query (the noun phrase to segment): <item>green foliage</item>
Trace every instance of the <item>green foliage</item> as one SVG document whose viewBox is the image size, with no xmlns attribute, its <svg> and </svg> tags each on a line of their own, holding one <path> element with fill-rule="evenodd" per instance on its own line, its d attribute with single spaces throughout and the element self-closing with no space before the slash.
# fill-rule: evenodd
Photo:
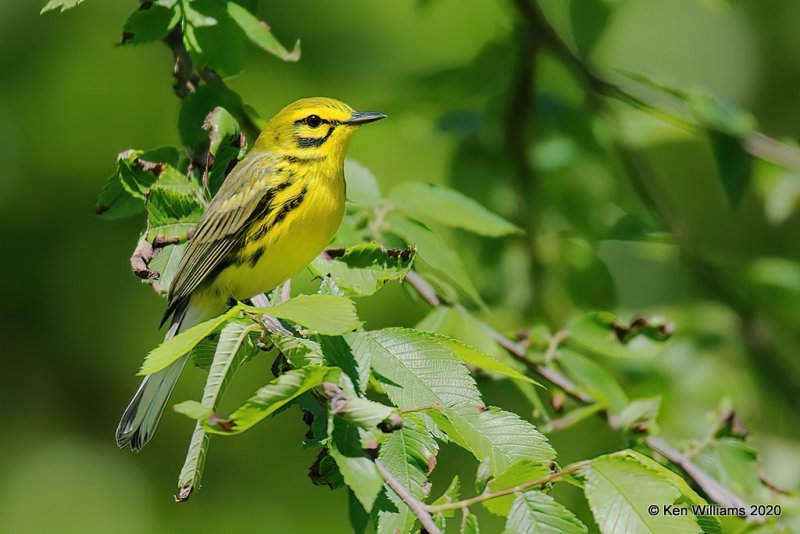
<svg viewBox="0 0 800 534">
<path fill-rule="evenodd" d="M 506 532 L 586 532 L 595 525 L 602 533 L 679 532 L 721 532 L 721 524 L 713 517 L 698 516 L 692 506 L 707 503 L 686 481 L 689 476 L 709 499 L 719 494 L 686 466 L 692 461 L 709 478 L 748 502 L 772 502 L 778 493 L 761 478 L 756 450 L 741 434 L 723 425 L 692 448 L 685 461 L 665 466 L 652 459 L 667 456 L 646 439 L 659 431 L 661 396 L 632 399 L 622 385 L 670 350 L 674 326 L 663 318 L 635 316 L 630 322 L 606 311 L 583 312 L 607 301 L 603 292 L 580 284 L 585 272 L 602 272 L 606 283 L 648 289 L 614 274 L 616 263 L 663 264 L 662 258 L 634 256 L 664 240 L 659 224 L 585 192 L 594 187 L 612 189 L 607 177 L 619 169 L 596 170 L 616 158 L 634 169 L 638 165 L 613 127 L 598 127 L 593 118 L 609 98 L 702 134 L 715 161 L 721 186 L 731 206 L 738 206 L 752 181 L 758 178 L 772 223 L 788 220 L 798 204 L 796 147 L 771 141 L 780 153 L 759 151 L 762 138 L 752 115 L 705 92 L 677 89 L 634 72 L 616 77 L 588 69 L 532 4 L 527 16 L 547 31 L 540 43 L 590 90 L 587 110 L 565 97 L 545 102 L 540 90 L 530 108 L 510 126 L 498 123 L 497 96 L 486 80 L 507 80 L 508 58 L 518 56 L 507 42 L 490 43 L 463 72 L 442 72 L 426 81 L 428 87 L 447 86 L 447 106 L 460 106 L 478 97 L 487 116 L 457 110 L 441 119 L 439 127 L 459 137 L 453 172 L 458 177 L 481 172 L 477 191 L 406 180 L 384 195 L 371 170 L 349 159 L 346 164 L 348 210 L 334 244 L 309 267 L 321 281 L 316 293 L 283 299 L 274 294 L 267 308 L 238 303 L 227 312 L 166 340 L 146 356 L 139 374 L 155 373 L 188 354 L 208 374 L 200 401 L 183 401 L 174 410 L 197 421 L 179 480 L 178 500 L 185 500 L 199 487 L 211 436 L 233 436 L 298 405 L 310 429 L 302 444 L 320 452 L 309 473 L 314 483 L 347 490 L 353 529 L 390 533 L 414 532 L 422 527 L 428 510 L 438 528 L 478 533 L 477 505 L 504 519 Z M 132 260 L 135 274 L 164 294 L 174 276 L 184 248 L 209 201 L 238 160 L 245 155 L 262 120 L 223 80 L 242 71 L 248 42 L 283 61 L 298 61 L 301 47 L 287 49 L 245 4 L 228 0 L 159 0 L 141 3 L 123 24 L 122 44 L 167 43 L 176 55 L 176 93 L 183 98 L 177 123 L 182 147 L 124 151 L 97 198 L 96 213 L 107 220 L 145 213 L 146 225 Z M 497 279 L 515 287 L 517 274 L 505 262 L 521 248 L 529 252 L 534 294 L 563 291 L 570 294 L 560 307 L 534 306 L 522 295 L 516 317 L 547 317 L 564 328 L 554 333 L 540 323 L 512 337 L 491 330 L 485 321 L 502 321 L 485 303 L 520 298 L 490 284 Z M 401 284 L 435 307 L 413 328 L 365 329 L 351 297 L 370 298 L 388 284 Z M 653 456 L 627 449 L 561 467 L 556 462 L 557 453 L 545 434 L 579 424 L 593 416 L 603 417 L 618 438 Z M 783 296 L 786 306 L 770 306 L 785 324 L 796 325 L 800 316 L 786 293 L 800 294 L 796 264 L 788 260 L 764 259 L 746 271 L 747 286 L 769 302 Z M 592 54 L 619 2 L 589 0 L 562 6 L 571 43 L 581 58 Z M 453 443 L 474 455 L 479 495 L 462 500 L 459 477 L 434 501 L 430 481 L 443 443 Z M 235 373 L 246 362 L 261 355 L 272 358 L 275 378 L 220 417 L 220 401 Z M 484 402 L 477 378 L 511 381 L 531 405 L 535 421 Z M 582 520 L 548 491 L 563 481 L 582 489 L 593 515 Z M 600 241 L 631 244 L 629 256 L 602 258 Z M 533 119 L 543 133 L 533 143 L 515 126 Z M 81 0 L 51 0 L 41 12 L 74 8 Z M 471 276 L 462 257 L 474 257 L 485 269 L 480 280 Z M 556 189 L 542 176 L 564 178 L 574 175 L 568 189 Z M 664 515 L 663 505 L 686 509 L 686 515 Z M 539 388 L 533 374 L 549 381 L 549 389 Z M 515 28 L 515 39 L 525 43 L 525 28 Z M 559 212 L 538 198 L 563 203 Z M 487 178 L 501 185 L 487 194 Z M 621 147 L 611 158 L 605 145 Z M 523 237 L 522 226 L 535 234 Z"/>
</svg>

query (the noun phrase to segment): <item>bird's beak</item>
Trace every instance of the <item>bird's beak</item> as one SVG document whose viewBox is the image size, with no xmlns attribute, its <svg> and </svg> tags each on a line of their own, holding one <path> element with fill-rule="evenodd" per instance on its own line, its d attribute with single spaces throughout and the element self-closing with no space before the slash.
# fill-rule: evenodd
<svg viewBox="0 0 800 534">
<path fill-rule="evenodd" d="M 375 112 L 363 112 L 357 111 L 352 113 L 351 117 L 345 122 L 345 124 L 357 126 L 377 121 L 388 117 L 384 114 Z"/>
</svg>

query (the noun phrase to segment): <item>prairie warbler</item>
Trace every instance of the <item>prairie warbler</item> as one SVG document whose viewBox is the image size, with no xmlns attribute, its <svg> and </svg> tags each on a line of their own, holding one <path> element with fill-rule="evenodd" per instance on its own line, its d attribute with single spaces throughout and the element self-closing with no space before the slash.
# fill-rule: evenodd
<svg viewBox="0 0 800 534">
<path fill-rule="evenodd" d="M 165 338 L 170 338 L 194 325 L 224 312 L 230 299 L 243 300 L 272 289 L 301 270 L 321 252 L 337 230 L 344 212 L 345 188 L 343 165 L 349 138 L 359 126 L 384 118 L 381 113 L 357 112 L 342 102 L 326 98 L 306 98 L 287 106 L 270 120 L 250 151 L 233 169 L 207 208 L 188 245 L 168 294 L 168 306 L 161 324 L 172 319 Z M 115 436 L 119 446 L 140 450 L 153 434 L 173 388 L 187 360 L 185 356 L 163 370 L 145 377 L 122 417 Z"/>
</svg>

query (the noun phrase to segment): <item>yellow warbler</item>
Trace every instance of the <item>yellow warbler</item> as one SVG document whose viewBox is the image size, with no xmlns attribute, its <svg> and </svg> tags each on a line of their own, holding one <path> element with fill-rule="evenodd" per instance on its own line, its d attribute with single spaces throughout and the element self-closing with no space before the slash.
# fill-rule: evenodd
<svg viewBox="0 0 800 534">
<path fill-rule="evenodd" d="M 270 290 L 301 270 L 321 252 L 333 236 L 343 216 L 345 200 L 344 159 L 350 137 L 359 126 L 384 118 L 384 114 L 355 111 L 344 103 L 328 98 L 305 98 L 288 105 L 270 120 L 250 151 L 233 169 L 207 208 L 188 245 L 168 294 L 168 306 L 161 324 L 172 318 L 167 338 L 225 311 L 231 299 L 242 300 Z M 172 390 L 187 360 L 186 355 L 163 370 L 146 376 L 121 418 L 116 435 L 118 446 L 139 450 L 148 442 L 154 432 Z"/>
</svg>

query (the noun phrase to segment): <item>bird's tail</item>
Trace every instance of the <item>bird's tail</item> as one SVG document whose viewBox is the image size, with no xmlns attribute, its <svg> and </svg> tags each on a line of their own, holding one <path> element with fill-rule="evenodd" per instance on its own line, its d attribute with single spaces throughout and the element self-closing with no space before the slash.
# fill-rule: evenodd
<svg viewBox="0 0 800 534">
<path fill-rule="evenodd" d="M 162 370 L 146 376 L 122 416 L 116 431 L 116 442 L 119 447 L 129 446 L 134 451 L 140 450 L 150 439 L 154 433 L 173 389 L 188 359 L 187 355 L 174 362 Z M 176 312 L 171 325 L 165 337 L 166 340 L 210 317 L 209 313 L 205 313 L 189 304 Z M 210 313 L 211 318 L 218 313 Z"/>
</svg>

